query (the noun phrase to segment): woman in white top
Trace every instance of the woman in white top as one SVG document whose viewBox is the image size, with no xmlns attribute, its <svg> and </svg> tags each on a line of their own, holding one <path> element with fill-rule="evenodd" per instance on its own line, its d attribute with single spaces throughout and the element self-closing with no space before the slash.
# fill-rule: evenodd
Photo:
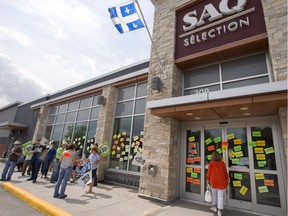
<svg viewBox="0 0 288 216">
<path fill-rule="evenodd" d="M 76 162 L 77 158 L 75 148 L 76 150 L 76 145 L 72 144 L 70 144 L 67 149 L 67 150 L 62 153 L 60 159 L 59 158 L 60 163 L 60 167 L 59 176 L 57 182 L 55 186 L 54 193 L 53 197 L 55 198 L 59 197 L 60 199 L 63 198 L 67 197 L 67 195 L 65 193 L 66 188 L 68 180 L 71 174 L 74 164 L 76 164 Z M 61 185 L 60 193 L 59 194 L 59 189 Z"/>
<path fill-rule="evenodd" d="M 86 193 L 92 193 L 92 189 L 95 181 L 97 182 L 97 171 L 98 165 L 100 161 L 100 156 L 98 154 L 98 148 L 96 147 L 92 147 L 91 150 L 89 157 L 88 156 L 87 161 L 90 165 L 92 172 L 92 180 L 90 184 L 89 185 L 89 190 L 86 191 Z"/>
</svg>

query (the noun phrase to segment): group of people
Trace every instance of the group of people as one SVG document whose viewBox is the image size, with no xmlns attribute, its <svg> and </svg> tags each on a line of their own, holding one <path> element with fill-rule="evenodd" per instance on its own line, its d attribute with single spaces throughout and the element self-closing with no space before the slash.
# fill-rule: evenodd
<svg viewBox="0 0 288 216">
<path fill-rule="evenodd" d="M 25 154 L 25 158 L 24 165 L 22 171 L 22 176 L 24 176 L 28 166 L 27 174 L 31 176 L 26 180 L 35 183 L 36 181 L 41 167 L 41 178 L 47 178 L 47 174 L 53 160 L 53 168 L 50 180 L 51 183 L 56 183 L 53 196 L 55 198 L 64 198 L 68 196 L 65 193 L 67 183 L 70 178 L 72 174 L 73 168 L 75 169 L 78 158 L 76 150 L 76 145 L 69 143 L 62 143 L 60 147 L 56 150 L 53 143 L 48 149 L 46 145 L 41 145 L 41 139 L 39 139 L 36 144 L 33 145 L 32 149 L 26 152 L 21 147 L 21 143 L 18 141 L 14 142 L 14 146 L 11 150 L 7 158 L 1 177 L 0 181 L 7 181 L 11 180 L 18 159 Z M 92 174 L 92 178 L 90 182 L 89 187 L 86 193 L 91 193 L 94 185 L 97 180 L 97 171 L 98 165 L 100 161 L 100 156 L 97 143 L 92 146 L 87 158 L 83 153 L 81 160 L 89 164 Z"/>
</svg>

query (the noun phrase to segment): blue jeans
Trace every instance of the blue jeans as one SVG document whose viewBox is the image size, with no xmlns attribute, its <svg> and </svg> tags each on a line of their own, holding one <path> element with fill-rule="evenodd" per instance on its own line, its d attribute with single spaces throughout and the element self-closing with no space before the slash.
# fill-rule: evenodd
<svg viewBox="0 0 288 216">
<path fill-rule="evenodd" d="M 58 181 L 57 182 L 55 186 L 54 195 L 54 197 L 58 197 L 56 196 L 63 197 L 65 194 L 66 186 L 72 172 L 73 166 L 71 166 L 67 168 L 60 168 Z M 61 185 L 60 193 L 59 194 L 59 189 Z"/>
<path fill-rule="evenodd" d="M 9 161 L 8 158 L 5 163 L 4 169 L 3 169 L 1 177 L 2 180 L 10 180 L 14 171 L 14 170 L 16 166 L 16 162 Z M 8 175 L 6 179 L 6 177 L 8 171 Z"/>
</svg>

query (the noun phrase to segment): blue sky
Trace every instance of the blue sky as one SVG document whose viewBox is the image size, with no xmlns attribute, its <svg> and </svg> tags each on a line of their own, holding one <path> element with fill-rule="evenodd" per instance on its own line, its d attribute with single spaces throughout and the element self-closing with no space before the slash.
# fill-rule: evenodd
<svg viewBox="0 0 288 216">
<path fill-rule="evenodd" d="M 124 0 L 0 0 L 0 108 L 16 101 L 28 102 L 43 96 L 96 77 L 111 71 L 149 58 L 151 45 L 149 37 L 145 28 L 123 34 L 118 33 L 111 20 L 108 12 L 108 8 L 128 1 Z M 150 0 L 138 0 L 150 31 L 152 34 L 154 7 Z"/>
</svg>

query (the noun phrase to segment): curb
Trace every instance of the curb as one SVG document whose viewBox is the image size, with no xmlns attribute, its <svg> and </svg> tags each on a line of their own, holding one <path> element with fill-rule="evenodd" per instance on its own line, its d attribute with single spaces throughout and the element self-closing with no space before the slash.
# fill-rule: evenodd
<svg viewBox="0 0 288 216">
<path fill-rule="evenodd" d="M 49 203 L 26 191 L 10 183 L 6 182 L 2 184 L 2 187 L 7 191 L 19 198 L 35 209 L 41 212 L 46 215 L 51 216 L 72 216 L 71 214 L 63 210 L 56 206 Z"/>
</svg>

